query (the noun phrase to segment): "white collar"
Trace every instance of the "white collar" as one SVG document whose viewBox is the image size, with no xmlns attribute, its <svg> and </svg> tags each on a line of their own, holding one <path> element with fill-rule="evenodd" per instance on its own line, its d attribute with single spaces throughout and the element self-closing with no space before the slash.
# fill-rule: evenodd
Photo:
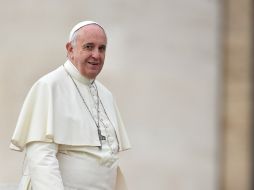
<svg viewBox="0 0 254 190">
<path fill-rule="evenodd" d="M 70 60 L 67 60 L 64 65 L 65 68 L 73 78 L 84 84 L 89 85 L 93 83 L 94 81 L 94 79 L 89 79 L 82 75 L 80 73 L 78 70 Z"/>
</svg>

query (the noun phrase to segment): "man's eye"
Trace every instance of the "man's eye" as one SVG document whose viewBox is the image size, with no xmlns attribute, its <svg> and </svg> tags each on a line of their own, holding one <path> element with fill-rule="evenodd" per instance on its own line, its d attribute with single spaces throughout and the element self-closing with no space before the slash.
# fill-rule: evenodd
<svg viewBox="0 0 254 190">
<path fill-rule="evenodd" d="M 105 51 L 106 50 L 106 46 L 102 46 L 100 47 L 99 48 L 100 51 Z"/>
<path fill-rule="evenodd" d="M 93 49 L 93 46 L 91 45 L 86 45 L 85 44 L 84 49 L 91 50 Z"/>
</svg>

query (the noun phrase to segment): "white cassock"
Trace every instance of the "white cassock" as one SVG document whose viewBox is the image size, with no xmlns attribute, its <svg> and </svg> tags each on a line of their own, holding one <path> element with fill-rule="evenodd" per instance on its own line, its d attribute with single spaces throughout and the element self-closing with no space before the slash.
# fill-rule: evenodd
<svg viewBox="0 0 254 190">
<path fill-rule="evenodd" d="M 40 79 L 33 85 L 26 98 L 19 117 L 15 131 L 12 138 L 10 148 L 15 150 L 22 151 L 26 149 L 23 174 L 18 190 L 105 190 L 126 189 L 125 183 L 118 164 L 118 152 L 130 149 L 130 144 L 122 121 L 117 107 L 111 93 L 102 84 L 97 81 L 91 81 L 82 76 L 73 64 L 68 60 L 65 64 Z M 106 137 L 101 141 L 98 136 L 98 131 L 96 123 L 97 117 L 102 136 Z M 88 107 L 86 107 L 77 89 L 78 88 Z"/>
</svg>

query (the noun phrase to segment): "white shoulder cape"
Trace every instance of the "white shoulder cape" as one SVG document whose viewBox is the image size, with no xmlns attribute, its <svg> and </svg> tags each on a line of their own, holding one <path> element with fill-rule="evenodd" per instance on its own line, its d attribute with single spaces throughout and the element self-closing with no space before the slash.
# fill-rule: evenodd
<svg viewBox="0 0 254 190">
<path fill-rule="evenodd" d="M 98 138 L 97 128 L 92 118 L 86 109 L 73 83 L 61 65 L 59 68 L 44 76 L 35 83 L 30 90 L 25 100 L 20 114 L 17 123 L 11 142 L 10 148 L 19 151 L 23 151 L 27 143 L 35 141 L 52 142 L 59 144 L 78 146 L 100 146 L 100 142 Z M 130 148 L 130 145 L 124 125 L 122 121 L 117 107 L 110 92 L 100 83 L 96 81 L 96 82 L 101 100 L 112 123 L 115 129 L 121 152 L 122 151 Z"/>
</svg>

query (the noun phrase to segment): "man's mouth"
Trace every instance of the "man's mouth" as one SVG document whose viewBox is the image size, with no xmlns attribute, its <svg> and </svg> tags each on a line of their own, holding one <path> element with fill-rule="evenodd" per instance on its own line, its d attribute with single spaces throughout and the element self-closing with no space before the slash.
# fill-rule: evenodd
<svg viewBox="0 0 254 190">
<path fill-rule="evenodd" d="M 89 64 L 94 65 L 99 65 L 99 63 L 97 62 L 88 62 Z"/>
</svg>

